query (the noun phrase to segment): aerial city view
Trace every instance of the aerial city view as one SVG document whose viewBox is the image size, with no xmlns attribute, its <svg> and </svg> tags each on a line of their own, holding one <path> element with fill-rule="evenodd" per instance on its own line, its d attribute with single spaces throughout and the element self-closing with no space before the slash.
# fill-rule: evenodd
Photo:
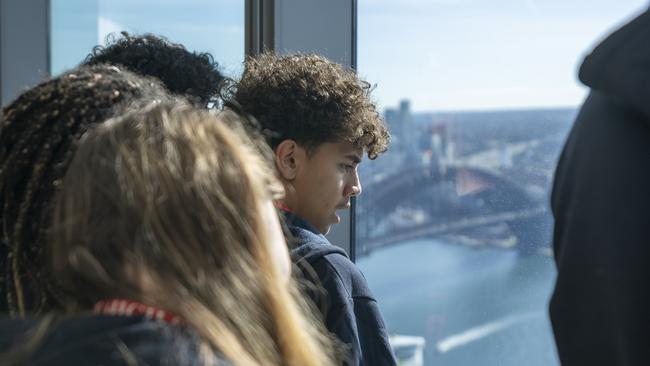
<svg viewBox="0 0 650 366">
<path fill-rule="evenodd" d="M 577 70 L 585 56 L 606 34 L 647 7 L 647 2 L 638 0 L 604 1 L 595 6 L 587 1 L 537 0 L 480 2 L 462 0 L 410 1 L 367 0 L 359 2 L 357 70 L 371 85 L 372 94 L 392 133 L 390 150 L 373 161 L 364 161 L 359 168 L 364 193 L 356 200 L 355 254 L 385 318 L 400 365 L 445 365 L 555 366 L 559 363 L 548 314 L 549 302 L 556 276 L 552 245 L 553 223 L 549 201 L 556 162 L 587 90 L 577 79 Z"/>
<path fill-rule="evenodd" d="M 408 101 L 404 100 L 395 108 L 387 108 L 384 113 L 394 138 L 389 151 L 372 163 L 362 164 L 363 193 L 357 204 L 357 259 L 375 293 L 392 333 L 397 356 L 404 365 L 426 365 L 430 364 L 463 365 L 478 359 L 490 360 L 485 364 L 520 365 L 525 361 L 531 365 L 552 365 L 557 363 L 545 307 L 555 275 L 551 249 L 552 219 L 548 202 L 555 164 L 576 112 L 576 108 L 513 110 L 479 112 L 412 113 Z"/>
<path fill-rule="evenodd" d="M 385 116 L 391 130 L 393 142 L 389 151 L 375 162 L 362 165 L 364 187 L 357 214 L 359 218 L 357 227 L 358 239 L 357 254 L 362 256 L 382 247 L 409 240 L 434 237 L 449 242 L 470 246 L 489 246 L 515 250 L 530 254 L 548 254 L 551 225 L 548 204 L 548 194 L 556 161 L 575 113 L 575 109 L 557 109 L 454 113 L 410 113 L 408 101 L 402 101 L 398 109 L 386 109 Z"/>
</svg>

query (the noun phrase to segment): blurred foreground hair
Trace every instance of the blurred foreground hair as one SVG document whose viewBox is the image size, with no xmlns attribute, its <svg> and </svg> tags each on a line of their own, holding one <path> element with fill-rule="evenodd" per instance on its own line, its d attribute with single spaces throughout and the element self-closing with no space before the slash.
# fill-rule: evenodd
<svg viewBox="0 0 650 366">
<path fill-rule="evenodd" d="M 167 102 L 129 113 L 97 127 L 85 136 L 65 177 L 54 213 L 49 247 L 52 266 L 65 296 L 65 307 L 70 314 L 90 309 L 99 300 L 110 298 L 125 298 L 156 306 L 176 314 L 199 333 L 206 346 L 201 350 L 216 350 L 238 365 L 330 365 L 332 348 L 328 338 L 316 329 L 300 304 L 292 282 L 283 279 L 266 234 L 268 221 L 261 207 L 283 192 L 267 162 L 259 156 L 249 139 L 229 128 L 218 117 L 184 104 Z"/>
<path fill-rule="evenodd" d="M 77 68 L 45 82 L 24 92 L 3 110 L 0 126 L 0 217 L 1 221 L 0 254 L 0 313 L 8 312 L 13 316 L 46 311 L 57 307 L 57 292 L 46 269 L 44 256 L 46 229 L 50 223 L 52 204 L 55 196 L 61 187 L 61 181 L 74 154 L 79 138 L 92 126 L 101 123 L 124 110 L 127 105 L 144 105 L 169 97 L 158 81 L 152 78 L 144 78 L 114 66 L 98 65 Z"/>
</svg>

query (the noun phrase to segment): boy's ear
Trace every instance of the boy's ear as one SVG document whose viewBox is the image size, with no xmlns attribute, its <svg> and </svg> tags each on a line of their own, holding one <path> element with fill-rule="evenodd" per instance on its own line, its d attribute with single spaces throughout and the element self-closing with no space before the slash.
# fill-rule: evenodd
<svg viewBox="0 0 650 366">
<path fill-rule="evenodd" d="M 275 164 L 280 176 L 284 179 L 288 181 L 294 180 L 296 178 L 297 172 L 304 155 L 304 150 L 298 146 L 298 145 L 294 140 L 286 139 L 276 146 L 274 151 L 275 159 Z"/>
</svg>

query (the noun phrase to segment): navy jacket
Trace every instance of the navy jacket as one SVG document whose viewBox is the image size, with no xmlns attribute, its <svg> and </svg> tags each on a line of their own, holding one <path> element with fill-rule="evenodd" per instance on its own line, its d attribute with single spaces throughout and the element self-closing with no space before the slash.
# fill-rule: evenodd
<svg viewBox="0 0 650 366">
<path fill-rule="evenodd" d="M 192 332 L 181 326 L 170 325 L 138 317 L 98 315 L 70 317 L 56 322 L 47 327 L 47 334 L 31 355 L 23 364 L 36 366 L 55 365 L 113 366 L 142 365 L 188 365 L 186 366 L 201 364 L 198 355 L 198 337 Z M 37 328 L 40 320 L 34 319 L 21 320 L 3 319 L 0 323 L 0 352 L 14 350 L 22 345 L 33 336 L 32 331 Z M 215 361 L 217 365 L 232 365 L 218 357 Z M 0 357 L 0 365 L 4 363 Z"/>
<path fill-rule="evenodd" d="M 550 306 L 550 314 L 560 359 L 563 365 L 650 365 L 650 348 L 647 335 L 650 328 L 650 50 L 650 11 L 641 15 L 608 37 L 587 56 L 580 69 L 579 79 L 592 89 L 578 116 L 567 141 L 557 168 L 552 195 L 552 208 L 556 221 L 554 231 L 554 251 L 558 275 Z"/>
<path fill-rule="evenodd" d="M 358 365 L 379 366 L 396 364 L 388 339 L 387 331 L 376 301 L 371 292 L 363 275 L 342 249 L 333 245 L 309 223 L 294 214 L 285 212 L 286 222 L 292 236 L 289 240 L 294 245 L 291 254 L 292 260 L 299 266 L 312 289 L 306 292 L 320 310 L 327 329 L 349 346 L 349 355 L 346 365 Z"/>
</svg>

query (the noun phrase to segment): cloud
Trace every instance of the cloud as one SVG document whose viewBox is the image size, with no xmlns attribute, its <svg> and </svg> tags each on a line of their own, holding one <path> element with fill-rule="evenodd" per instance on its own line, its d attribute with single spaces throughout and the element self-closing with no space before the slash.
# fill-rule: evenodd
<svg viewBox="0 0 650 366">
<path fill-rule="evenodd" d="M 130 31 L 127 27 L 121 24 L 102 16 L 98 16 L 98 31 L 97 33 L 98 37 L 97 44 L 104 44 L 107 35 L 113 33 L 118 34 L 122 31 Z"/>
<path fill-rule="evenodd" d="M 539 14 L 539 8 L 537 5 L 537 4 L 536 0 L 525 0 L 526 7 L 534 14 Z"/>
<path fill-rule="evenodd" d="M 398 2 L 394 0 L 365 0 L 363 5 L 378 6 L 400 6 L 398 7 L 411 6 L 424 7 L 434 5 L 456 5 L 464 3 L 470 3 L 470 0 L 429 0 L 425 1 L 421 0 L 401 0 Z"/>
</svg>

